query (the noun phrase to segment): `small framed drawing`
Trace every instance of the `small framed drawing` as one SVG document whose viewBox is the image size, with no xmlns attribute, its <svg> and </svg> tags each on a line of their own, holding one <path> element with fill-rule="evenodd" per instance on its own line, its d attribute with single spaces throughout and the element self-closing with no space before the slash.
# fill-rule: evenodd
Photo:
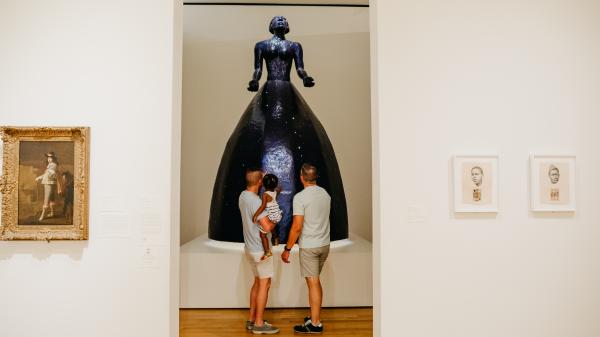
<svg viewBox="0 0 600 337">
<path fill-rule="evenodd" d="M 486 213 L 484 212 L 493 213 L 498 212 L 498 156 L 492 155 L 488 156 L 454 156 L 453 160 L 454 186 L 454 211 L 458 213 L 473 212 Z"/>
<path fill-rule="evenodd" d="M 575 161 L 575 156 L 570 155 L 566 156 L 531 155 L 530 159 L 531 201 L 531 207 L 533 212 L 573 212 L 576 210 L 575 196 L 575 178 L 576 174 Z"/>
<path fill-rule="evenodd" d="M 84 127 L 49 128 L 45 127 L 0 127 L 0 133 L 3 145 L 2 175 L 0 181 L 0 189 L 2 196 L 0 232 L 0 240 L 86 240 L 88 236 L 88 155 L 89 128 Z"/>
</svg>

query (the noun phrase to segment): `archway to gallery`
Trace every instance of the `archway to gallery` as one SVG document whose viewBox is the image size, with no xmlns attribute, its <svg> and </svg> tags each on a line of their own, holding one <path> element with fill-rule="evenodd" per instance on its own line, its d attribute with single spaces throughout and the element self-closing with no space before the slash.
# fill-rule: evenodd
<svg viewBox="0 0 600 337">
<path fill-rule="evenodd" d="M 243 244 L 212 240 L 208 235 L 208 224 L 213 186 L 221 158 L 229 137 L 253 95 L 245 89 L 252 75 L 253 49 L 255 42 L 269 38 L 268 23 L 274 15 L 284 15 L 289 21 L 291 29 L 288 38 L 302 43 L 306 69 L 316 82 L 315 88 L 304 88 L 293 72 L 292 81 L 322 123 L 334 148 L 343 181 L 348 211 L 349 238 L 332 243 L 331 255 L 323 271 L 324 303 L 323 319 L 329 332 L 345 333 L 360 326 L 368 337 L 372 335 L 373 276 L 372 269 L 372 209 L 370 69 L 369 51 L 370 47 L 368 2 L 342 3 L 311 5 L 307 3 L 253 4 L 185 3 L 183 11 L 183 84 L 181 168 L 180 336 L 233 336 L 247 332 L 243 328 L 247 305 L 251 272 L 243 261 Z M 277 260 L 266 318 L 282 328 L 282 333 L 291 333 L 291 327 L 307 313 L 307 291 L 296 264 L 284 265 Z M 358 317 L 347 322 L 339 317 Z M 275 247 L 275 256 L 282 249 Z"/>
</svg>

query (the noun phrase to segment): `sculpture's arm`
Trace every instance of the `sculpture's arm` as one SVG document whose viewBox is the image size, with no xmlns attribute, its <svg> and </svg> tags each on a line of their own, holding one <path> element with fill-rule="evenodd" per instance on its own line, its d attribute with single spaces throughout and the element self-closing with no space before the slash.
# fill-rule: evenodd
<svg viewBox="0 0 600 337">
<path fill-rule="evenodd" d="M 294 43 L 293 54 L 295 64 L 298 76 L 302 79 L 305 87 L 313 87 L 315 83 L 313 78 L 308 75 L 304 68 L 303 57 L 303 52 L 301 44 L 296 42 Z"/>
<path fill-rule="evenodd" d="M 261 77 L 262 73 L 262 66 L 263 62 L 262 55 L 262 49 L 259 41 L 255 46 L 254 53 L 254 71 L 252 79 L 249 83 L 248 90 L 254 92 L 258 91 L 259 85 L 259 81 Z"/>
</svg>

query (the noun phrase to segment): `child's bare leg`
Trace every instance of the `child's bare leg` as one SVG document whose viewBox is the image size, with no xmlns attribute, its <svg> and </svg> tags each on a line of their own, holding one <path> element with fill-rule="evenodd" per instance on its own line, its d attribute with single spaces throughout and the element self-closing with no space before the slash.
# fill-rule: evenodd
<svg viewBox="0 0 600 337">
<path fill-rule="evenodd" d="M 268 237 L 266 233 L 264 233 L 260 232 L 261 241 L 264 253 L 263 257 L 260 259 L 264 259 L 270 256 L 271 253 L 269 243 Z"/>
</svg>

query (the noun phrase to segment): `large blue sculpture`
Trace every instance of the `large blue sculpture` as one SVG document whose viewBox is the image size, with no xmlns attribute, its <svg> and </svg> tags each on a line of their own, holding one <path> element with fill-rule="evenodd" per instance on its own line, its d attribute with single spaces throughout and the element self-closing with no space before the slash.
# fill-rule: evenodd
<svg viewBox="0 0 600 337">
<path fill-rule="evenodd" d="M 299 43 L 287 40 L 284 35 L 289 32 L 288 22 L 283 16 L 276 16 L 270 21 L 269 30 L 273 34 L 272 38 L 257 43 L 254 51 L 255 57 L 253 78 L 249 83 L 248 91 L 258 91 L 242 116 L 228 142 L 221 160 L 214 186 L 209 219 L 209 238 L 220 241 L 243 242 L 242 226 L 238 203 L 239 194 L 245 189 L 245 171 L 249 168 L 262 168 L 265 172 L 274 174 L 278 177 L 282 190 L 277 198 L 283 213 L 283 217 L 277 229 L 281 243 L 286 243 L 292 217 L 292 197 L 303 188 L 299 178 L 299 169 L 303 163 L 310 163 L 316 166 L 319 172 L 318 184 L 327 190 L 332 198 L 330 218 L 331 240 L 338 240 L 348 238 L 348 226 L 346 202 L 341 176 L 333 148 L 322 125 L 290 81 L 290 72 L 294 61 L 297 72 L 305 87 L 314 87 L 314 81 L 304 69 L 302 48 Z M 265 61 L 268 75 L 266 84 L 259 89 L 259 81 Z"/>
</svg>

